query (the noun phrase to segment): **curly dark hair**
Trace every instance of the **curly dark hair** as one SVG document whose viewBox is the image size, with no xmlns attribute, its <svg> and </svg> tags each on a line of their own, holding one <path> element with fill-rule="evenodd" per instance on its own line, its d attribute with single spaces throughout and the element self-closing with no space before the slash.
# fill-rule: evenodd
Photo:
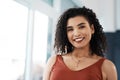
<svg viewBox="0 0 120 80">
<path fill-rule="evenodd" d="M 67 35 L 67 27 L 66 29 L 68 19 L 78 16 L 83 16 L 85 19 L 86 17 L 86 19 L 91 26 L 93 23 L 95 31 L 95 32 L 92 36 L 90 43 L 90 48 L 92 52 L 91 54 L 95 54 L 99 56 L 104 56 L 104 54 L 106 51 L 106 37 L 104 33 L 103 28 L 100 24 L 98 18 L 97 20 L 96 14 L 92 11 L 93 10 L 85 7 L 80 7 L 82 8 L 71 8 L 66 11 L 60 16 L 56 27 L 58 28 L 56 28 L 55 41 L 54 48 L 55 48 L 57 52 L 65 53 L 66 50 L 65 50 L 67 47 L 67 53 L 69 53 L 73 51 L 73 47 L 71 43 L 69 41 Z"/>
</svg>

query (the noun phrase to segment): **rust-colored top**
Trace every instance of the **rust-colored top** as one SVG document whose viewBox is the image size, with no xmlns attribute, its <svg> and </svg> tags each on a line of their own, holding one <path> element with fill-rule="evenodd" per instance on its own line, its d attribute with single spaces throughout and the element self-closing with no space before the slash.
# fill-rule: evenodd
<svg viewBox="0 0 120 80">
<path fill-rule="evenodd" d="M 106 58 L 102 58 L 93 64 L 83 69 L 76 71 L 70 70 L 65 64 L 62 57 L 63 56 L 57 55 L 56 61 L 52 68 L 50 78 L 50 80 L 103 80 L 102 75 L 101 67 L 103 63 L 103 62 L 105 59 Z"/>
</svg>

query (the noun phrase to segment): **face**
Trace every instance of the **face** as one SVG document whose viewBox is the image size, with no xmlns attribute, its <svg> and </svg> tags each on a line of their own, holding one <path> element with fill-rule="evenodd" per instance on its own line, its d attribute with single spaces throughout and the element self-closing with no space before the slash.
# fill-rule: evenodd
<svg viewBox="0 0 120 80">
<path fill-rule="evenodd" d="M 89 47 L 89 42 L 90 44 L 91 37 L 94 32 L 94 27 L 92 24 L 90 27 L 90 25 L 86 19 L 84 18 L 86 17 L 81 16 L 78 16 L 68 19 L 67 26 L 67 34 L 69 42 L 75 47 L 73 48 L 80 48 Z"/>
</svg>

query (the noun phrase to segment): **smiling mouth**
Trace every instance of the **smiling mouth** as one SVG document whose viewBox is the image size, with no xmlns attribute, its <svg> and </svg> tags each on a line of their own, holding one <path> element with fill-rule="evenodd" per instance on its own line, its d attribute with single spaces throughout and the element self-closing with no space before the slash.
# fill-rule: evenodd
<svg viewBox="0 0 120 80">
<path fill-rule="evenodd" d="M 75 38 L 74 41 L 79 42 L 80 42 L 85 38 L 83 37 L 79 38 Z"/>
</svg>

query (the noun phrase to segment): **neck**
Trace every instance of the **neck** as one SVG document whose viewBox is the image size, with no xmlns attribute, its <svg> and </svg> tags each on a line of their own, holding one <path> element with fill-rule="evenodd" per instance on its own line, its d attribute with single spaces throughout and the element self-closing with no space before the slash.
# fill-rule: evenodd
<svg viewBox="0 0 120 80">
<path fill-rule="evenodd" d="M 85 49 L 74 49 L 72 53 L 72 55 L 79 58 L 84 57 L 90 57 L 91 56 L 91 52 L 89 48 Z"/>
</svg>

